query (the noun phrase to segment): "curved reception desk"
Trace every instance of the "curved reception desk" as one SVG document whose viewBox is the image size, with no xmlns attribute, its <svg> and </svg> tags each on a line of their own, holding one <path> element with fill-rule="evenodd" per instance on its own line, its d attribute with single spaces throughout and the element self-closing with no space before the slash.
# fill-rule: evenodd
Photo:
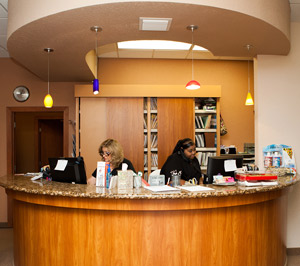
<svg viewBox="0 0 300 266">
<path fill-rule="evenodd" d="M 299 177 L 280 177 L 277 186 L 263 187 L 219 186 L 207 185 L 215 190 L 198 193 L 183 192 L 171 194 L 154 194 L 143 188 L 125 191 L 109 190 L 89 185 L 69 184 L 44 180 L 32 182 L 29 176 L 5 176 L 0 179 L 0 184 L 14 201 L 14 255 L 15 265 L 86 265 L 144 265 L 202 265 L 206 266 L 219 265 L 283 266 L 286 262 L 286 231 L 287 193 L 290 187 L 299 181 Z"/>
</svg>

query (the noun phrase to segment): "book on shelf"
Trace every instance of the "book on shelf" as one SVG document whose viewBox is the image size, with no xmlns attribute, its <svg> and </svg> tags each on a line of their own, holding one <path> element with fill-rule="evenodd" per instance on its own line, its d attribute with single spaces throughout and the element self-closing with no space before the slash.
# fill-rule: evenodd
<svg viewBox="0 0 300 266">
<path fill-rule="evenodd" d="M 147 129 L 147 119 L 144 115 L 144 129 Z"/>
<path fill-rule="evenodd" d="M 157 148 L 157 135 L 155 134 L 153 135 L 151 135 L 151 148 Z"/>
<path fill-rule="evenodd" d="M 199 148 L 203 147 L 206 147 L 205 135 L 202 133 L 201 134 L 197 134 L 195 135 L 196 143 L 196 147 L 201 147 Z"/>
<path fill-rule="evenodd" d="M 148 139 L 146 134 L 144 134 L 144 148 L 147 148 Z"/>
<path fill-rule="evenodd" d="M 205 145 L 206 143 L 205 147 L 216 147 L 216 133 L 214 132 L 205 132 L 204 135 L 205 141 Z"/>
<path fill-rule="evenodd" d="M 206 119 L 205 126 L 206 129 L 209 129 L 211 126 L 211 119 L 212 115 L 208 115 Z"/>
<path fill-rule="evenodd" d="M 210 128 L 215 128 L 213 129 L 217 128 L 217 119 L 216 115 L 212 115 L 210 126 Z"/>
<path fill-rule="evenodd" d="M 150 98 L 150 104 L 151 110 L 157 110 L 157 98 Z"/>
<path fill-rule="evenodd" d="M 200 165 L 203 166 L 207 166 L 208 160 L 208 158 L 212 156 L 216 156 L 216 153 L 214 152 L 198 152 L 196 156 L 198 160 Z"/>
<path fill-rule="evenodd" d="M 157 129 L 157 115 L 155 114 L 151 114 L 151 129 Z"/>
<path fill-rule="evenodd" d="M 156 153 L 151 153 L 151 167 L 157 167 L 158 165 L 158 154 Z"/>
<path fill-rule="evenodd" d="M 200 129 L 201 127 L 199 120 L 199 116 L 195 116 L 195 128 Z"/>
</svg>

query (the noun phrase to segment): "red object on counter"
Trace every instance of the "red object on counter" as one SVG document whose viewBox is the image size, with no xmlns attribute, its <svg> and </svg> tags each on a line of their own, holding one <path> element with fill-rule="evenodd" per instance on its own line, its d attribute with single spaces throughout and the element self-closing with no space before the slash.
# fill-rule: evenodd
<svg viewBox="0 0 300 266">
<path fill-rule="evenodd" d="M 241 181 L 256 180 L 277 180 L 277 175 L 267 174 L 250 174 L 246 173 L 244 174 L 236 174 L 235 178 Z"/>
</svg>

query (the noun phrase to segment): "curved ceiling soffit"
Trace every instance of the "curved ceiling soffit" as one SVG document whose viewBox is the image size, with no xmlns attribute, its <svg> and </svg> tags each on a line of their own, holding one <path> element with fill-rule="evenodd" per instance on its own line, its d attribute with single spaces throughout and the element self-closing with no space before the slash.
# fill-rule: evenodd
<svg viewBox="0 0 300 266">
<path fill-rule="evenodd" d="M 47 57 L 43 49 L 49 47 L 54 49 L 51 59 L 51 81 L 67 81 L 84 82 L 93 80 L 93 75 L 86 63 L 85 58 L 86 54 L 95 48 L 95 33 L 90 30 L 90 26 L 101 26 L 103 30 L 98 35 L 98 45 L 100 46 L 121 41 L 153 39 L 162 40 L 168 40 L 191 43 L 191 32 L 186 30 L 186 26 L 193 24 L 200 26 L 194 34 L 194 43 L 207 49 L 216 56 L 229 56 L 244 57 L 250 55 L 244 45 L 249 44 L 253 45 L 252 56 L 262 54 L 287 55 L 291 46 L 288 37 L 278 29 L 262 20 L 238 12 L 217 8 L 197 5 L 170 3 L 137 2 L 135 3 L 118 3 L 97 5 L 67 11 L 48 16 L 25 25 L 11 34 L 8 40 L 8 49 L 11 57 L 35 74 L 45 80 L 47 79 Z M 173 19 L 170 30 L 166 32 L 148 31 L 139 31 L 139 17 L 164 17 Z"/>
</svg>

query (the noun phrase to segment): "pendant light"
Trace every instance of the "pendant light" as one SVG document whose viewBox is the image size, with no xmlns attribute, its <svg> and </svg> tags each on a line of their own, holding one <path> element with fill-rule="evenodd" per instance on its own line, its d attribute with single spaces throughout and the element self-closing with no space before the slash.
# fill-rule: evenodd
<svg viewBox="0 0 300 266">
<path fill-rule="evenodd" d="M 96 96 L 99 92 L 99 88 L 98 71 L 98 42 L 97 33 L 103 30 L 102 29 L 102 28 L 98 26 L 92 26 L 90 29 L 95 32 L 96 32 L 95 50 L 96 55 L 96 59 L 95 74 L 95 79 L 93 81 L 93 92 Z"/>
<path fill-rule="evenodd" d="M 249 67 L 249 58 L 248 61 L 248 90 L 246 99 L 245 104 L 245 105 L 250 106 L 250 105 L 254 105 L 254 104 L 250 91 L 250 82 Z M 251 47 L 253 46 L 250 45 L 246 45 L 246 47 L 248 50 L 249 53 Z"/>
<path fill-rule="evenodd" d="M 187 26 L 187 29 L 192 31 L 192 47 L 191 45 L 192 51 L 192 80 L 187 83 L 186 85 L 186 89 L 193 90 L 199 89 L 200 87 L 200 85 L 198 81 L 194 80 L 194 70 L 193 53 L 193 47 L 194 49 L 193 40 L 194 30 L 198 29 L 198 26 L 194 25 L 189 25 L 191 26 Z"/>
<path fill-rule="evenodd" d="M 50 94 L 50 89 L 49 74 L 50 70 L 49 63 L 49 57 L 50 53 L 54 51 L 53 49 L 49 48 L 45 48 L 44 51 L 48 53 L 48 94 L 45 96 L 44 101 L 44 106 L 47 108 L 52 108 L 53 104 L 53 100 L 51 95 Z"/>
</svg>

